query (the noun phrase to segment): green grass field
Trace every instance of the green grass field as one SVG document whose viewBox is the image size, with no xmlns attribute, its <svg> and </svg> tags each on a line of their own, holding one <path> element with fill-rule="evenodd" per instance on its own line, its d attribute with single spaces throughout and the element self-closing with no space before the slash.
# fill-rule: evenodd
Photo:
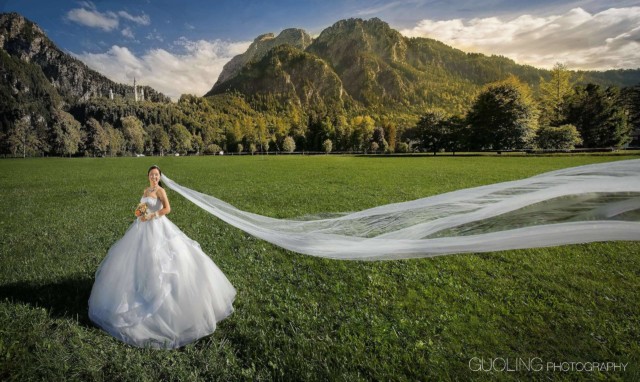
<svg viewBox="0 0 640 382">
<path fill-rule="evenodd" d="M 168 351 L 133 348 L 114 339 L 88 321 L 87 304 L 96 269 L 109 248 L 133 222 L 133 210 L 146 184 L 147 166 L 158 163 L 166 175 L 184 186 L 215 196 L 245 210 L 275 217 L 293 217 L 317 213 L 354 211 L 383 204 L 404 201 L 463 188 L 516 179 L 564 167 L 631 158 L 620 156 L 496 157 L 360 157 L 318 156 L 310 157 L 216 157 L 0 160 L 0 380 L 329 380 L 346 381 L 369 380 L 640 380 L 640 242 L 612 242 L 479 254 L 462 254 L 426 259 L 372 262 L 326 260 L 289 252 L 252 237 L 215 218 L 169 190 L 173 211 L 168 217 L 190 237 L 198 241 L 238 290 L 234 315 L 219 324 L 216 333 L 178 350 Z M 475 358 L 555 362 L 604 362 L 627 363 L 625 371 L 584 372 L 508 371 L 473 371 L 469 363 Z"/>
</svg>

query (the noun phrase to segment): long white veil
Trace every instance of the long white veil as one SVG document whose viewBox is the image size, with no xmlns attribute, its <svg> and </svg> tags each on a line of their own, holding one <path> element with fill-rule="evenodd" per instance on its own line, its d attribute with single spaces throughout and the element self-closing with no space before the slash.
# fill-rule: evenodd
<svg viewBox="0 0 640 382">
<path fill-rule="evenodd" d="M 640 240 L 640 160 L 626 160 L 570 168 L 546 173 L 525 179 L 460 190 L 417 200 L 386 205 L 327 219 L 296 220 L 271 218 L 240 210 L 223 201 L 180 185 L 163 175 L 162 180 L 168 187 L 220 219 L 250 234 L 281 247 L 303 254 L 337 259 L 368 260 L 413 258 L 465 252 L 482 252 L 603 241 L 628 240 Z"/>
</svg>

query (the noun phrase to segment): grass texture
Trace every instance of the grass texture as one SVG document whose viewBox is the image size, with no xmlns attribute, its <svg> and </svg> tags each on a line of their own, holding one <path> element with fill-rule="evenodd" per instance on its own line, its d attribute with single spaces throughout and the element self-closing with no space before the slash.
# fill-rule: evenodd
<svg viewBox="0 0 640 382">
<path fill-rule="evenodd" d="M 640 242 L 611 242 L 478 254 L 460 254 L 427 259 L 369 262 L 328 260 L 292 253 L 245 234 L 210 215 L 169 190 L 172 212 L 168 217 L 190 237 L 199 242 L 238 290 L 234 314 L 220 323 L 215 333 L 183 348 L 171 351 L 132 348 L 114 339 L 88 321 L 87 302 L 97 266 L 133 221 L 133 211 L 147 182 L 146 171 L 151 164 L 158 164 L 166 175 L 184 186 L 215 196 L 244 210 L 279 218 L 359 210 L 389 203 L 410 200 L 458 189 L 523 178 L 555 169 L 629 158 L 622 156 L 494 157 L 428 157 L 266 156 L 224 157 L 194 157 L 0 160 L 0 380 L 96 380 L 100 381 L 211 380 L 233 381 L 304 380 L 358 381 L 363 380 L 640 380 Z M 625 370 L 547 371 L 547 362 L 626 363 Z M 501 370 L 503 364 L 488 365 L 489 361 L 502 359 L 514 363 L 533 360 L 546 370 Z M 489 371 L 473 371 L 476 360 L 483 359 Z"/>
</svg>

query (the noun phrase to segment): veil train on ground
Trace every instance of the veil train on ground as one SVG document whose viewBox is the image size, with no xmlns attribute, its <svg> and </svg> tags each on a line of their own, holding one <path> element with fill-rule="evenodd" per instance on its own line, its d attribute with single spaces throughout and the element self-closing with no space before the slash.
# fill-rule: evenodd
<svg viewBox="0 0 640 382">
<path fill-rule="evenodd" d="M 640 240 L 640 159 L 594 164 L 558 170 L 519 180 L 460 190 L 411 201 L 385 205 L 332 218 L 299 220 L 271 218 L 240 210 L 223 201 L 180 185 L 162 174 L 162 181 L 171 189 L 218 218 L 252 235 L 276 245 L 298 253 L 329 258 L 351 260 L 374 260 L 416 258 L 467 252 L 484 252 L 603 241 Z"/>
</svg>

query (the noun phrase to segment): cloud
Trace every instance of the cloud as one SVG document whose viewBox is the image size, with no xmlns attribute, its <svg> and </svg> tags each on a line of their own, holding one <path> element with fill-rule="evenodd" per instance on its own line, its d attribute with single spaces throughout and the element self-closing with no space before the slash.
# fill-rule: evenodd
<svg viewBox="0 0 640 382">
<path fill-rule="evenodd" d="M 572 69 L 582 69 L 601 70 L 617 68 L 640 68 L 640 6 L 626 8 L 612 8 L 593 14 L 577 7 L 563 14 L 544 17 L 525 15 L 509 20 L 503 20 L 495 17 L 466 20 L 458 19 L 438 21 L 425 19 L 419 22 L 414 28 L 402 30 L 403 35 L 411 37 L 427 37 L 439 40 L 462 50 L 507 56 L 519 63 L 532 65 L 538 67 L 550 68 L 557 62 L 562 62 Z"/>
<path fill-rule="evenodd" d="M 164 42 L 164 40 L 161 34 L 155 29 L 154 30 L 148 33 L 146 37 L 147 40 L 156 40 L 162 42 Z"/>
<path fill-rule="evenodd" d="M 140 16 L 134 16 L 125 11 L 120 11 L 116 13 L 112 12 L 99 12 L 93 2 L 83 1 L 80 2 L 81 8 L 77 8 L 70 10 L 67 14 L 67 19 L 76 23 L 90 27 L 99 28 L 105 31 L 111 31 L 119 27 L 120 19 L 124 19 L 135 23 L 141 25 L 147 26 L 151 24 L 150 17 L 144 13 Z M 131 28 L 126 28 L 121 32 L 128 37 L 125 33 L 126 29 L 131 35 Z"/>
<path fill-rule="evenodd" d="M 401 1 L 395 1 L 393 2 L 378 6 L 374 5 L 370 7 L 362 9 L 356 12 L 358 16 L 368 16 L 375 15 L 388 10 L 396 7 L 403 4 L 402 3 Z"/>
<path fill-rule="evenodd" d="M 175 101 L 183 94 L 193 94 L 201 96 L 208 92 L 216 81 L 224 65 L 233 57 L 246 51 L 251 42 L 228 42 L 219 40 L 209 41 L 202 40 L 191 41 L 183 37 L 173 43 L 180 53 L 172 53 L 164 49 L 152 49 L 138 57 L 127 48 L 114 45 L 107 52 L 98 54 L 86 53 L 75 56 L 92 68 L 103 74 L 112 80 L 121 83 L 132 84 L 134 76 L 140 85 L 147 85 L 169 96 Z"/>
<path fill-rule="evenodd" d="M 132 28 L 126 27 L 128 28 L 125 28 L 121 31 L 122 35 L 128 38 L 132 39 L 136 38 L 135 37 L 131 29 Z"/>
<path fill-rule="evenodd" d="M 125 11 L 120 11 L 119 10 L 118 15 L 123 18 L 134 22 L 141 25 L 146 25 L 144 26 L 150 25 L 151 21 L 149 16 L 143 13 L 143 15 L 141 16 L 133 16 Z"/>
<path fill-rule="evenodd" d="M 106 31 L 110 31 L 117 28 L 119 23 L 117 15 L 112 12 L 103 13 L 99 12 L 93 8 L 90 9 L 80 8 L 70 10 L 67 14 L 67 19 L 86 26 L 99 28 Z M 83 5 L 88 5 L 87 3 L 83 3 Z"/>
</svg>

